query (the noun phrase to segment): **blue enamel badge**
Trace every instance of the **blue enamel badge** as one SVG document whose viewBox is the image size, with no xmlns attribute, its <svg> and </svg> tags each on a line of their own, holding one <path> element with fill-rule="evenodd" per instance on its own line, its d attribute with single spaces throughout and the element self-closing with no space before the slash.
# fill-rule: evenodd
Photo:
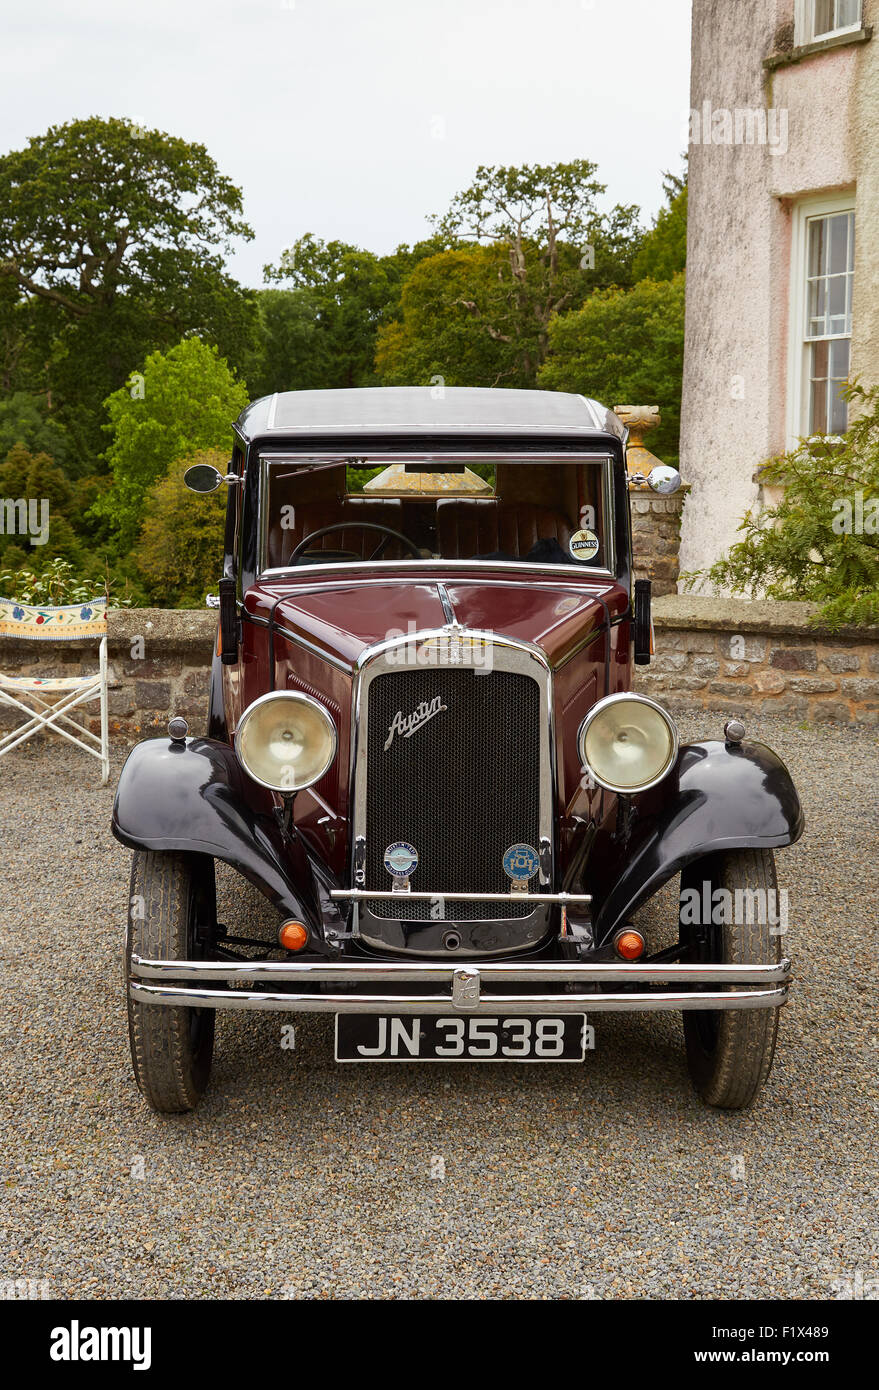
<svg viewBox="0 0 879 1390">
<path fill-rule="evenodd" d="M 386 848 L 383 858 L 385 868 L 392 876 L 400 878 L 408 878 L 417 866 L 419 861 L 418 851 L 408 842 L 394 842 Z"/>
<path fill-rule="evenodd" d="M 505 874 L 513 881 L 528 881 L 537 874 L 539 866 L 539 858 L 536 850 L 528 844 L 520 843 L 511 846 L 507 849 L 503 857 L 503 866 Z"/>
</svg>

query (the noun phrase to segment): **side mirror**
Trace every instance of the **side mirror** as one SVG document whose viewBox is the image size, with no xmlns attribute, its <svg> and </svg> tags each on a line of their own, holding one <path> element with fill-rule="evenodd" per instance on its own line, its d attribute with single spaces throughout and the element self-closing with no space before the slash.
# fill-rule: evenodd
<svg viewBox="0 0 879 1390">
<path fill-rule="evenodd" d="M 647 485 L 653 491 L 660 494 L 673 494 L 681 487 L 681 476 L 677 470 L 666 465 L 657 464 L 646 477 L 643 473 L 637 472 L 630 475 L 630 481 L 638 486 Z"/>
<path fill-rule="evenodd" d="M 681 483 L 681 476 L 677 470 L 669 466 L 660 464 L 652 469 L 647 478 L 647 483 L 651 490 L 659 494 L 672 494 L 679 490 Z"/>
<path fill-rule="evenodd" d="M 205 464 L 197 464 L 188 468 L 183 475 L 183 480 L 186 487 L 193 492 L 206 494 L 215 491 L 220 487 L 224 480 L 223 476 L 213 466 Z"/>
</svg>

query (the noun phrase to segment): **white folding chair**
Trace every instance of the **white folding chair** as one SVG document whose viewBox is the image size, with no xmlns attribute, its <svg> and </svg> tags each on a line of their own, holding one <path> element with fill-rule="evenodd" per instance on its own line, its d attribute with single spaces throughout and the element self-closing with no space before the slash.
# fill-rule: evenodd
<svg viewBox="0 0 879 1390">
<path fill-rule="evenodd" d="M 107 633 L 107 599 L 102 597 L 83 604 L 35 606 L 0 598 L 0 639 L 9 638 L 48 642 L 98 642 L 98 672 L 84 676 L 45 678 L 7 675 L 0 671 L 0 706 L 14 708 L 26 716 L 25 723 L 0 736 L 0 757 L 44 729 L 64 738 L 101 760 L 102 786 L 109 779 Z M 69 716 L 71 710 L 96 700 L 100 701 L 101 738 Z"/>
</svg>

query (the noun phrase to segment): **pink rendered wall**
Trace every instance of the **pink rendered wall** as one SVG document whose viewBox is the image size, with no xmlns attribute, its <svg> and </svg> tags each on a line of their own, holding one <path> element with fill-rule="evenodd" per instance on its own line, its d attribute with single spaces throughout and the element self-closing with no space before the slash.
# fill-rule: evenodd
<svg viewBox="0 0 879 1390">
<path fill-rule="evenodd" d="M 730 546 L 742 515 L 759 499 L 753 474 L 762 462 L 787 446 L 788 342 L 792 209 L 803 196 L 857 187 L 854 360 L 867 375 L 879 380 L 879 163 L 874 148 L 879 116 L 879 51 L 873 42 L 836 48 L 768 73 L 762 59 L 790 45 L 795 0 L 693 0 L 691 107 L 700 111 L 707 100 L 713 112 L 746 108 L 775 112 L 776 152 L 768 144 L 722 143 L 690 143 L 686 350 L 682 415 L 682 475 L 693 486 L 684 511 L 681 556 L 682 569 L 702 568 Z"/>
</svg>

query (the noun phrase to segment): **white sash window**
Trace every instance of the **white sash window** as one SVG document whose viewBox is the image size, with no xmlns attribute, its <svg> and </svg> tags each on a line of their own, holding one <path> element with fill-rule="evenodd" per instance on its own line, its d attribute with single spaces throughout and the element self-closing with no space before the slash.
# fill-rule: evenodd
<svg viewBox="0 0 879 1390">
<path fill-rule="evenodd" d="M 839 34 L 860 29 L 862 22 L 863 0 L 798 0 L 796 11 L 796 31 L 795 42 L 799 46 L 811 43 Z"/>
<path fill-rule="evenodd" d="M 840 391 L 850 372 L 855 236 L 854 196 L 827 198 L 800 205 L 795 214 L 792 256 L 791 337 L 791 367 L 789 389 L 789 442 L 802 435 L 843 432 L 848 426 L 848 406 Z"/>
</svg>

